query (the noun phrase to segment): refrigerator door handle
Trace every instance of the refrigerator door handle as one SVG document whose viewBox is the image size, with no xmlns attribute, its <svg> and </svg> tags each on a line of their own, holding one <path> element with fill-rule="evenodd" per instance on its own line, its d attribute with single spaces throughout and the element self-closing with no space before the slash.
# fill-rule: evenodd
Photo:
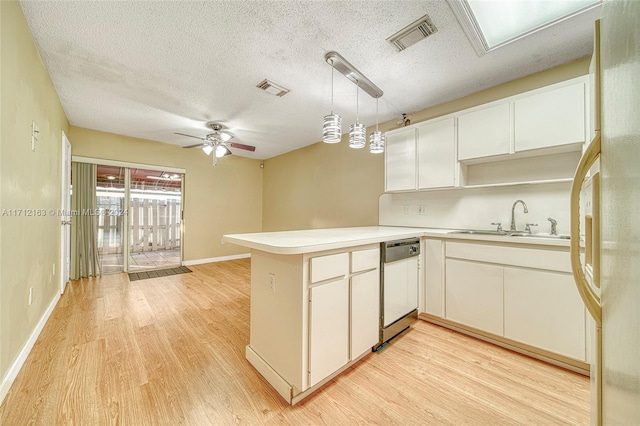
<svg viewBox="0 0 640 426">
<path fill-rule="evenodd" d="M 584 272 L 580 259 L 580 197 L 582 185 L 587 173 L 600 154 L 601 148 L 600 132 L 596 132 L 596 135 L 587 148 L 580 161 L 577 167 L 571 189 L 570 206 L 570 248 L 571 266 L 578 291 L 585 305 L 594 319 L 597 327 L 601 327 L 602 321 L 602 312 L 600 298 L 589 285 Z M 594 243 L 599 244 L 599 241 Z"/>
</svg>

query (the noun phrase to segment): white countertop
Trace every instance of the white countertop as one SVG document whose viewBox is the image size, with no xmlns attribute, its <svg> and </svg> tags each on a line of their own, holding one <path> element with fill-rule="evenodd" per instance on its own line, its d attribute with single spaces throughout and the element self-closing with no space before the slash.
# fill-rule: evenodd
<svg viewBox="0 0 640 426">
<path fill-rule="evenodd" d="M 568 247 L 569 240 L 539 238 L 531 237 L 510 237 L 472 234 L 451 234 L 452 229 L 419 228 L 379 226 L 336 228 L 238 234 L 223 235 L 225 242 L 276 254 L 301 254 L 356 246 L 414 237 L 430 237 L 508 243 Z"/>
</svg>

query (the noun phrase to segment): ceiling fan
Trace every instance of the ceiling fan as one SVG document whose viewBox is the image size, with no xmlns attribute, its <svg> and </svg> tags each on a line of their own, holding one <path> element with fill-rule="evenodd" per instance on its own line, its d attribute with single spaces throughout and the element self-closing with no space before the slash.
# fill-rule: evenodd
<svg viewBox="0 0 640 426">
<path fill-rule="evenodd" d="M 200 137 L 181 133 L 174 133 L 178 135 L 185 136 L 202 140 L 205 142 L 183 147 L 184 148 L 201 148 L 206 155 L 210 155 L 213 151 L 213 166 L 217 166 L 217 159 L 234 153 L 229 148 L 235 148 L 254 152 L 256 148 L 253 146 L 234 142 L 230 142 L 233 137 L 230 133 L 222 131 L 223 127 L 220 123 L 211 122 L 206 125 L 211 128 L 213 132 L 204 137 Z"/>
</svg>

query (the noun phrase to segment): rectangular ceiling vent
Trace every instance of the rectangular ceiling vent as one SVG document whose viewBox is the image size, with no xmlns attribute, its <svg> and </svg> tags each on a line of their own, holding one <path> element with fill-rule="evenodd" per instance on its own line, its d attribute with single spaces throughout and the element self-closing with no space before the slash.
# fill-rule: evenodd
<svg viewBox="0 0 640 426">
<path fill-rule="evenodd" d="M 388 38 L 386 40 L 395 46 L 399 52 L 437 32 L 437 29 L 428 15 L 426 15 L 396 33 Z"/>
<path fill-rule="evenodd" d="M 261 89 L 270 94 L 281 97 L 288 93 L 290 89 L 287 89 L 267 79 L 265 79 L 256 86 Z"/>
</svg>

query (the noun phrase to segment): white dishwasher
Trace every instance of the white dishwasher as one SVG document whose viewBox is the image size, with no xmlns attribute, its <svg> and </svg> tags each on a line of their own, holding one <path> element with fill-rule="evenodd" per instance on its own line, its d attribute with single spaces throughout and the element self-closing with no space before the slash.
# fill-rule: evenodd
<svg viewBox="0 0 640 426">
<path fill-rule="evenodd" d="M 412 322 L 417 319 L 419 270 L 420 239 L 412 238 L 381 243 L 381 314 L 379 347 L 409 327 Z"/>
</svg>

